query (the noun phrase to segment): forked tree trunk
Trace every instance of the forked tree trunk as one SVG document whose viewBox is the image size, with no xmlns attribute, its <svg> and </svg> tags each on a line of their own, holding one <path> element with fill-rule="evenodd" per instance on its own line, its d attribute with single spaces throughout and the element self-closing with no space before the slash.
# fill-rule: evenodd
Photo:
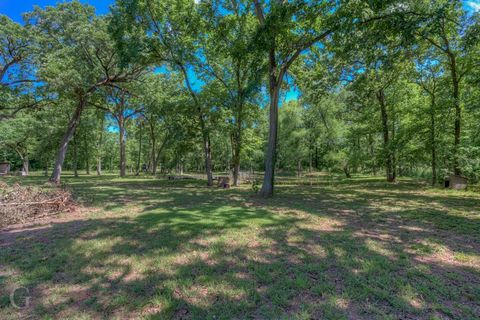
<svg viewBox="0 0 480 320">
<path fill-rule="evenodd" d="M 57 153 L 55 165 L 51 176 L 49 180 L 54 183 L 58 184 L 60 181 L 62 169 L 69 143 L 73 137 L 81 117 L 81 115 L 86 105 L 86 99 L 83 97 L 81 97 L 77 106 L 71 118 L 66 131 L 64 134 Z"/>
</svg>

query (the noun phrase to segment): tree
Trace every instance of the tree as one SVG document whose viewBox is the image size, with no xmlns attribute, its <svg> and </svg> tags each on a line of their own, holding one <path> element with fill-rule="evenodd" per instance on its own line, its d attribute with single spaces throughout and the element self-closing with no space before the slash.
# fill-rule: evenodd
<svg viewBox="0 0 480 320">
<path fill-rule="evenodd" d="M 147 59 L 150 63 L 160 65 L 166 63 L 173 69 L 182 75 L 185 88 L 191 97 L 193 106 L 197 115 L 198 125 L 201 133 L 206 175 L 208 187 L 213 185 L 211 140 L 208 122 L 209 116 L 209 108 L 203 104 L 199 96 L 199 88 L 195 87 L 194 80 L 200 78 L 192 64 L 196 61 L 195 54 L 198 48 L 197 37 L 202 27 L 201 20 L 192 0 L 175 1 L 174 3 L 167 3 L 160 1 L 144 1 L 120 0 L 115 9 L 117 19 L 116 28 L 117 38 L 124 42 L 129 42 L 124 39 L 132 39 L 129 34 L 138 34 L 138 27 L 143 33 L 142 42 L 149 55 Z M 125 54 L 132 55 L 132 51 Z M 138 51 L 133 55 L 138 56 Z M 133 39 L 134 43 L 138 41 Z"/>
<path fill-rule="evenodd" d="M 265 158 L 265 172 L 263 184 L 259 194 L 267 197 L 273 195 L 278 123 L 278 111 L 280 92 L 285 76 L 292 65 L 305 51 L 310 49 L 314 46 L 321 50 L 328 51 L 327 42 L 332 39 L 333 34 L 338 32 L 348 42 L 359 28 L 363 28 L 371 22 L 389 19 L 392 23 L 396 21 L 395 17 L 401 17 L 408 12 L 409 6 L 398 6 L 396 1 L 390 1 L 372 2 L 367 4 L 354 1 L 350 2 L 315 2 L 293 1 L 289 2 L 253 0 L 254 8 L 259 24 L 259 28 L 256 40 L 260 48 L 264 48 L 268 58 L 268 91 L 270 102 L 268 143 Z"/>
<path fill-rule="evenodd" d="M 29 29 L 34 33 L 38 40 L 36 51 L 40 62 L 38 75 L 40 80 L 48 83 L 49 89 L 57 94 L 66 96 L 76 100 L 76 104 L 58 150 L 55 165 L 49 181 L 59 184 L 62 168 L 69 142 L 73 138 L 83 112 L 87 106 L 89 98 L 98 88 L 126 81 L 137 76 L 143 68 L 136 66 L 129 68 L 123 67 L 125 61 L 121 62 L 114 43 L 108 31 L 108 17 L 98 17 L 94 15 L 94 9 L 77 1 L 66 3 L 61 3 L 54 7 L 47 7 L 43 9 L 36 7 L 34 11 L 26 15 Z"/>
<path fill-rule="evenodd" d="M 14 22 L 6 16 L 0 14 L 0 121 L 13 117 L 21 110 L 30 109 L 40 106 L 40 100 L 34 98 L 32 83 L 36 82 L 33 65 L 32 48 L 34 40 L 27 29 L 23 26 Z"/>
<path fill-rule="evenodd" d="M 15 152 L 21 160 L 22 166 L 22 171 L 25 175 L 29 175 L 29 160 L 30 156 L 36 148 L 36 144 L 37 144 L 35 131 L 36 125 L 36 119 L 32 116 L 27 114 L 23 114 L 12 119 L 8 119 L 0 122 L 0 145 L 4 147 L 9 148 Z"/>
<path fill-rule="evenodd" d="M 221 104 L 226 108 L 226 117 L 229 124 L 230 138 L 233 166 L 233 185 L 238 186 L 240 182 L 240 167 L 243 144 L 243 132 L 256 114 L 258 106 L 258 97 L 263 76 L 264 58 L 256 54 L 252 47 L 252 39 L 256 30 L 255 17 L 248 9 L 249 2 L 235 0 L 231 2 L 220 2 L 216 5 L 206 5 L 200 8 L 204 20 L 203 24 L 205 28 L 199 36 L 200 40 L 201 52 L 196 64 L 202 73 L 202 78 L 213 83 L 212 86 L 217 94 L 223 94 L 223 100 Z M 219 85 L 224 90 L 219 90 Z"/>
<path fill-rule="evenodd" d="M 439 1 L 430 4 L 434 8 L 429 9 L 438 13 L 430 17 L 416 33 L 419 39 L 422 39 L 430 44 L 443 55 L 443 59 L 439 60 L 445 65 L 445 70 L 449 71 L 451 84 L 451 104 L 455 113 L 454 124 L 454 131 L 453 170 L 455 175 L 460 175 L 461 171 L 460 166 L 460 153 L 462 117 L 462 83 L 470 69 L 469 61 L 470 57 L 465 47 L 466 43 L 464 38 L 466 22 L 466 17 L 460 1 Z"/>
</svg>

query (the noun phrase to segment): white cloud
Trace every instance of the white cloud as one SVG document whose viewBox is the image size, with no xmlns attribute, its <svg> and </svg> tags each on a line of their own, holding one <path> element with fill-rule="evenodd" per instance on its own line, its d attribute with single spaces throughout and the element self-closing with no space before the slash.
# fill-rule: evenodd
<svg viewBox="0 0 480 320">
<path fill-rule="evenodd" d="M 474 11 L 476 12 L 480 11 L 480 2 L 478 1 L 467 1 L 467 5 Z"/>
</svg>

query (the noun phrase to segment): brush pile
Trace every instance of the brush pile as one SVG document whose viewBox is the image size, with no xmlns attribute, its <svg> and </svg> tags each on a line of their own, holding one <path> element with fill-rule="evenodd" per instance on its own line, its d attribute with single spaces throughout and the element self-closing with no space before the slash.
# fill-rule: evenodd
<svg viewBox="0 0 480 320">
<path fill-rule="evenodd" d="M 23 186 L 17 183 L 10 185 L 0 181 L 0 228 L 13 224 L 29 222 L 42 218 L 60 213 L 73 211 L 75 207 L 71 191 L 64 187 L 60 188 L 43 186 L 41 187 Z"/>
</svg>

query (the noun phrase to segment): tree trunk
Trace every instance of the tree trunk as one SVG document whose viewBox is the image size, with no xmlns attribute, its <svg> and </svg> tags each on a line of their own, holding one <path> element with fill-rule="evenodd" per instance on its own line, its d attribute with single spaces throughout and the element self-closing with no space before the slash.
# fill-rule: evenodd
<svg viewBox="0 0 480 320">
<path fill-rule="evenodd" d="M 105 115 L 103 115 L 102 118 L 101 123 L 99 140 L 98 147 L 97 163 L 96 168 L 97 175 L 100 176 L 102 173 L 102 155 L 103 139 L 104 123 Z"/>
<path fill-rule="evenodd" d="M 350 171 L 348 165 L 345 165 L 343 169 L 346 176 L 346 178 L 350 179 L 351 177 Z"/>
<path fill-rule="evenodd" d="M 101 157 L 98 157 L 97 159 L 96 172 L 98 176 L 102 175 L 102 164 Z"/>
<path fill-rule="evenodd" d="M 209 134 L 205 132 L 203 135 L 204 150 L 205 162 L 205 168 L 207 176 L 207 185 L 209 186 L 213 186 L 212 162 L 210 139 Z"/>
<path fill-rule="evenodd" d="M 151 153 L 150 157 L 151 165 L 151 172 L 154 177 L 156 174 L 157 167 L 156 156 L 156 144 L 155 129 L 153 120 L 153 116 L 152 118 L 149 122 L 150 132 L 150 139 L 152 144 L 151 147 Z"/>
<path fill-rule="evenodd" d="M 119 132 L 120 152 L 120 177 L 125 177 L 126 175 L 126 151 L 125 147 L 126 142 L 125 129 L 124 124 L 125 126 L 124 120 L 123 113 L 121 113 L 117 115 L 118 119 Z"/>
<path fill-rule="evenodd" d="M 239 186 L 241 182 L 240 179 L 240 160 L 239 151 L 237 151 L 234 156 L 233 161 L 233 185 L 235 186 Z"/>
<path fill-rule="evenodd" d="M 431 103 L 430 118 L 430 133 L 431 155 L 431 159 L 432 179 L 432 186 L 436 184 L 437 180 L 436 163 L 436 150 L 435 129 L 435 97 L 432 93 L 431 99 L 432 99 Z"/>
<path fill-rule="evenodd" d="M 207 178 L 207 186 L 213 186 L 212 162 L 211 147 L 209 134 L 206 128 L 204 116 L 201 106 L 196 94 L 191 85 L 188 75 L 187 71 L 184 65 L 180 63 L 178 65 L 182 71 L 187 88 L 193 100 L 198 112 L 199 122 L 203 140 L 203 144 L 205 163 L 205 167 Z"/>
<path fill-rule="evenodd" d="M 77 139 L 74 135 L 73 142 L 73 165 L 74 177 L 78 177 L 78 156 L 77 143 Z"/>
<path fill-rule="evenodd" d="M 454 162 L 453 166 L 455 175 L 460 175 L 461 171 L 460 167 L 459 160 L 461 129 L 461 116 L 460 93 L 459 82 L 456 67 L 456 60 L 454 54 L 449 54 L 450 62 L 450 67 L 453 89 L 453 94 L 455 114 L 454 131 L 454 157 L 453 155 Z"/>
<path fill-rule="evenodd" d="M 385 97 L 384 90 L 380 89 L 377 93 L 377 98 L 380 106 L 382 125 L 384 145 L 384 154 L 386 166 L 386 174 L 388 182 L 394 182 L 395 180 L 394 172 L 393 167 L 394 163 L 392 155 L 390 148 L 389 129 L 388 124 L 388 115 L 385 103 Z"/>
<path fill-rule="evenodd" d="M 368 135 L 369 147 L 370 155 L 372 159 L 372 171 L 374 176 L 376 176 L 377 172 L 376 167 L 375 155 L 374 150 L 374 143 L 373 138 L 371 134 Z"/>
<path fill-rule="evenodd" d="M 22 170 L 26 176 L 27 175 L 29 174 L 29 161 L 28 156 L 24 156 L 22 159 Z"/>
<path fill-rule="evenodd" d="M 166 135 L 162 143 L 159 147 L 156 153 L 156 155 L 154 155 L 154 163 L 155 173 L 157 170 L 158 165 L 159 167 L 160 158 L 161 154 L 169 139 L 169 135 Z M 161 166 L 160 164 L 160 168 L 161 170 Z"/>
<path fill-rule="evenodd" d="M 260 191 L 260 195 L 264 197 L 268 197 L 273 196 L 274 186 L 274 174 L 276 158 L 277 135 L 278 125 L 278 107 L 279 101 L 280 85 L 275 82 L 272 78 L 269 83 L 271 87 L 270 94 L 269 126 L 268 144 L 267 147 L 267 151 L 265 157 L 265 170 L 264 179 L 262 187 Z"/>
<path fill-rule="evenodd" d="M 140 130 L 139 137 L 139 146 L 137 158 L 136 173 L 137 177 L 139 175 L 140 171 L 140 167 L 142 147 L 142 135 L 143 131 L 142 130 L 143 126 L 141 124 L 139 130 Z"/>
<path fill-rule="evenodd" d="M 81 117 L 81 115 L 86 105 L 86 99 L 83 97 L 81 97 L 77 106 L 74 113 L 71 118 L 66 131 L 64 134 L 57 153 L 55 165 L 51 176 L 49 180 L 54 183 L 58 184 L 60 181 L 62 169 L 69 143 L 73 137 Z"/>
<path fill-rule="evenodd" d="M 239 186 L 240 184 L 240 159 L 241 145 L 240 137 L 239 137 L 241 133 L 237 131 L 233 133 L 231 137 L 232 150 L 233 170 L 233 185 L 235 186 Z"/>
</svg>

